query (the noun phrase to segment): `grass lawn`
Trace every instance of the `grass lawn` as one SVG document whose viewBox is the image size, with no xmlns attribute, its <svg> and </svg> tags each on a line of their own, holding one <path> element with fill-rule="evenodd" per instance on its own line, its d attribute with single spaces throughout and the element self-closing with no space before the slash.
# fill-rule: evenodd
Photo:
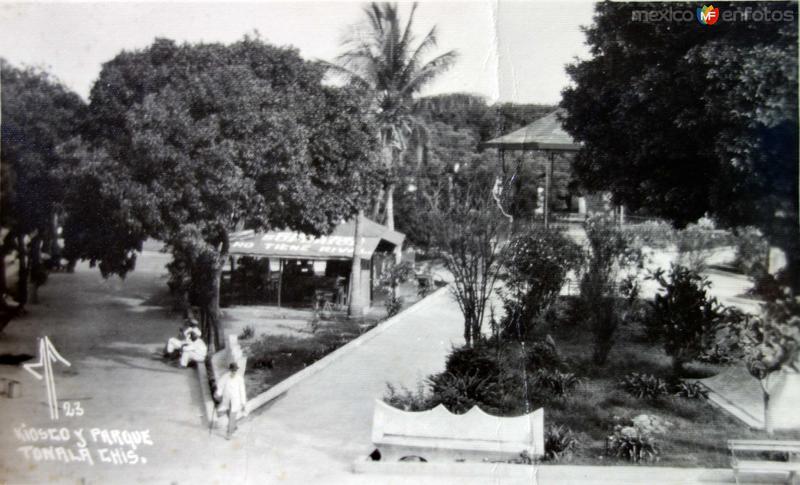
<svg viewBox="0 0 800 485">
<path fill-rule="evenodd" d="M 570 371 L 585 379 L 582 384 L 565 397 L 554 398 L 531 396 L 535 406 L 544 406 L 546 423 L 567 426 L 582 436 L 583 448 L 572 460 L 578 464 L 621 464 L 618 460 L 604 456 L 606 437 L 611 434 L 614 416 L 632 418 L 640 414 L 656 415 L 674 424 L 669 431 L 658 438 L 661 450 L 658 464 L 665 466 L 694 467 L 728 467 L 731 462 L 725 440 L 745 438 L 767 438 L 766 433 L 752 430 L 742 423 L 703 399 L 690 399 L 672 396 L 662 397 L 654 400 L 638 399 L 618 387 L 617 379 L 632 372 L 653 374 L 666 379 L 671 373 L 670 359 L 659 346 L 653 346 L 645 341 L 642 329 L 625 326 L 618 329 L 615 344 L 604 367 L 598 367 L 591 360 L 592 336 L 589 330 L 578 325 L 556 321 L 537 330 L 540 335 L 550 334 L 555 340 L 560 353 L 566 361 Z M 723 367 L 697 363 L 687 366 L 688 377 L 708 377 L 721 371 Z M 800 439 L 800 432 L 777 434 L 776 438 Z"/>
<path fill-rule="evenodd" d="M 284 333 L 270 335 L 265 334 L 260 337 L 242 340 L 242 347 L 248 357 L 247 370 L 245 376 L 248 395 L 253 397 L 265 391 L 279 382 L 317 361 L 377 325 L 384 317 L 379 314 L 372 314 L 360 319 L 351 319 L 343 314 L 333 314 L 324 318 L 320 318 L 312 324 L 313 312 L 308 310 L 307 325 L 290 334 Z"/>
</svg>

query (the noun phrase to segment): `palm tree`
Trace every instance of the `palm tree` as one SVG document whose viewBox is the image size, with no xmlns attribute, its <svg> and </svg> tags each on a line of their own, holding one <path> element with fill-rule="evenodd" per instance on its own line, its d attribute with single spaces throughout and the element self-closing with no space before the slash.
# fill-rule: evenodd
<svg viewBox="0 0 800 485">
<path fill-rule="evenodd" d="M 425 62 L 424 57 L 437 43 L 436 27 L 432 28 L 415 47 L 412 26 L 417 4 L 413 4 L 407 21 L 403 27 L 396 4 L 372 3 L 363 9 L 367 18 L 365 24 L 355 27 L 344 41 L 345 52 L 338 56 L 335 64 L 327 64 L 331 69 L 347 78 L 351 83 L 368 93 L 374 121 L 380 138 L 382 159 L 389 176 L 384 185 L 386 225 L 394 230 L 394 218 L 393 197 L 398 165 L 413 133 L 420 132 L 416 127 L 419 123 L 412 113 L 413 96 L 418 93 L 436 77 L 452 66 L 458 54 L 451 50 Z"/>
</svg>

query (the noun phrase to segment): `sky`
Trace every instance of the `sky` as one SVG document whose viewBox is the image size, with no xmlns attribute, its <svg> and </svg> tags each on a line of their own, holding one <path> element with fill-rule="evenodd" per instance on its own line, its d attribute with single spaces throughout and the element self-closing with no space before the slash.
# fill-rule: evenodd
<svg viewBox="0 0 800 485">
<path fill-rule="evenodd" d="M 194 2 L 14 3 L 0 0 L 0 55 L 13 64 L 44 68 L 86 100 L 103 64 L 121 51 L 145 48 L 158 36 L 182 42 L 233 42 L 257 31 L 263 40 L 276 45 L 297 47 L 304 58 L 332 60 L 341 52 L 341 43 L 349 28 L 363 20 L 363 3 L 351 1 L 303 2 L 272 1 L 255 3 L 243 2 Z M 417 10 L 414 30 L 420 37 L 435 25 L 437 29 L 439 53 L 454 49 L 460 54 L 455 66 L 432 83 L 423 95 L 453 92 L 465 92 L 483 95 L 490 101 L 554 104 L 560 100 L 560 91 L 570 83 L 563 67 L 577 58 L 587 58 L 589 54 L 580 28 L 591 23 L 594 5 L 587 1 L 536 2 L 499 0 L 495 1 L 422 1 Z M 405 18 L 410 9 L 410 3 L 401 3 L 401 15 Z"/>
</svg>

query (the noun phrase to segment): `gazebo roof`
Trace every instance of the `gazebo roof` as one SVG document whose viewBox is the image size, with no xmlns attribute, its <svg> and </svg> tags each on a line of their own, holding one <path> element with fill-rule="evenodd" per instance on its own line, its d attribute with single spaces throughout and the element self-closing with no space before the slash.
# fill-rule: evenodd
<svg viewBox="0 0 800 485">
<path fill-rule="evenodd" d="M 564 129 L 558 117 L 562 110 L 558 109 L 538 119 L 526 126 L 510 133 L 483 143 L 483 148 L 497 148 L 503 150 L 535 150 L 558 151 L 577 151 L 582 146 L 572 138 Z"/>
</svg>

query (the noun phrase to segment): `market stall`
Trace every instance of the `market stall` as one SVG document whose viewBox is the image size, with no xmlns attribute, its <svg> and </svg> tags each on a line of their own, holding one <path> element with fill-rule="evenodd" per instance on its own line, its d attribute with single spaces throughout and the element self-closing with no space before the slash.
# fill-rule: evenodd
<svg viewBox="0 0 800 485">
<path fill-rule="evenodd" d="M 355 225 L 352 220 L 336 226 L 330 234 L 318 237 L 293 231 L 271 231 L 263 233 L 244 231 L 231 235 L 230 268 L 223 280 L 223 291 L 229 302 L 241 304 L 251 303 L 296 306 L 312 306 L 327 305 L 336 308 L 345 308 L 348 299 L 350 275 L 354 253 L 354 240 Z M 402 247 L 405 235 L 362 217 L 360 230 L 361 292 L 363 300 L 371 304 L 374 290 L 374 284 L 385 265 L 392 261 L 395 248 Z"/>
</svg>

